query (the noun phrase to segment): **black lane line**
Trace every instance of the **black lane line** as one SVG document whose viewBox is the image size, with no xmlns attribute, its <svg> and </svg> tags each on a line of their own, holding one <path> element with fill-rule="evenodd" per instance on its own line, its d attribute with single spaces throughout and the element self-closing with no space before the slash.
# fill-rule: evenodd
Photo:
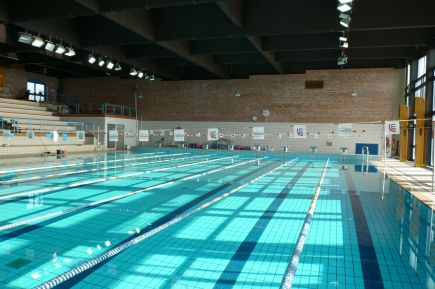
<svg viewBox="0 0 435 289">
<path fill-rule="evenodd" d="M 228 182 L 214 189 L 182 206 L 167 214 L 141 230 L 141 234 L 148 232 L 161 225 L 167 222 L 197 205 L 203 201 L 211 197 L 221 191 L 246 178 L 256 174 L 267 169 L 272 166 L 277 166 L 277 162 L 272 162 L 268 164 Z M 88 276 L 97 270 L 109 261 L 116 256 L 112 256 L 91 268 L 54 287 L 52 288 L 62 288 L 67 289 L 71 288 L 76 285 Z M 133 235 L 129 237 L 112 246 L 113 249 L 124 244 L 137 237 L 138 236 Z M 282 164 L 278 162 L 279 165 Z"/>
<path fill-rule="evenodd" d="M 280 192 L 258 220 L 245 239 L 240 245 L 215 284 L 214 288 L 218 289 L 229 288 L 233 287 L 247 261 L 251 255 L 259 239 L 274 215 L 278 210 L 283 201 L 287 198 L 292 189 L 300 179 L 308 168 L 310 164 L 306 164 L 303 168 L 301 168 L 295 176 L 291 180 L 284 189 Z"/>
<path fill-rule="evenodd" d="M 372 239 L 363 207 L 359 195 L 356 190 L 356 188 L 349 171 L 345 171 L 345 178 L 347 185 L 351 203 L 354 219 L 357 238 L 364 284 L 365 288 L 370 289 L 383 289 L 384 287 L 379 265 Z"/>
<path fill-rule="evenodd" d="M 98 204 L 80 209 L 79 210 L 68 213 L 49 219 L 42 221 L 38 224 L 25 226 L 20 228 L 7 233 L 3 234 L 2 235 L 0 231 L 0 243 L 19 236 L 33 231 L 54 223 L 76 215 L 82 212 L 87 210 L 92 209 L 118 201 L 116 198 L 115 200 L 111 200 L 107 202 Z M 172 180 L 176 182 L 188 176 L 185 176 Z M 222 168 L 228 166 L 227 164 L 212 169 L 212 170 Z M 207 171 L 208 170 L 197 173 L 192 174 L 199 174 Z M 64 209 L 67 211 L 68 209 Z"/>
</svg>

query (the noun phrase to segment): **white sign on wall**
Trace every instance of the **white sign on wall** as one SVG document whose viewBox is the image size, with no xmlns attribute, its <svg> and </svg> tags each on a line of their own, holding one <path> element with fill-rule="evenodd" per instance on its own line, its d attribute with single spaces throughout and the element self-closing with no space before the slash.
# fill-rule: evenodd
<svg viewBox="0 0 435 289">
<path fill-rule="evenodd" d="M 184 142 L 185 140 L 185 133 L 184 129 L 174 129 L 173 133 L 174 135 L 174 141 L 179 142 Z"/>
<path fill-rule="evenodd" d="M 352 124 L 350 123 L 341 123 L 343 124 L 338 124 L 338 126 L 339 136 L 344 137 L 350 137 L 352 133 Z"/>
<path fill-rule="evenodd" d="M 264 140 L 264 127 L 253 127 L 252 130 L 252 136 L 253 140 Z"/>
<path fill-rule="evenodd" d="M 9 139 L 11 134 L 10 131 L 11 130 L 2 130 L 2 135 L 4 139 Z"/>
<path fill-rule="evenodd" d="M 55 142 L 57 142 L 59 138 L 59 135 L 57 131 L 53 131 L 52 136 L 52 140 Z"/>
<path fill-rule="evenodd" d="M 77 131 L 77 138 L 80 140 L 85 140 L 85 131 Z"/>
<path fill-rule="evenodd" d="M 117 142 L 119 140 L 118 137 L 118 131 L 116 130 L 109 130 L 109 141 L 112 142 Z"/>
<path fill-rule="evenodd" d="M 148 142 L 149 140 L 149 130 L 139 130 L 139 141 L 142 142 Z"/>
<path fill-rule="evenodd" d="M 306 126 L 307 125 L 294 125 L 294 138 L 306 138 L 307 136 L 306 131 L 307 133 Z"/>
<path fill-rule="evenodd" d="M 385 130 L 387 135 L 401 134 L 400 133 L 400 122 L 398 121 L 386 121 L 385 126 Z"/>
<path fill-rule="evenodd" d="M 210 141 L 215 141 L 219 139 L 219 132 L 218 128 L 209 128 L 207 134 L 207 140 Z"/>
</svg>

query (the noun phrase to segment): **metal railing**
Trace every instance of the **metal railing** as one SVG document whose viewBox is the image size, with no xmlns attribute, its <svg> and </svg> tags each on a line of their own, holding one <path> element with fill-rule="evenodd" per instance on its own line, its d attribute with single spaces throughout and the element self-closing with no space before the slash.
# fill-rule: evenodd
<svg viewBox="0 0 435 289">
<path fill-rule="evenodd" d="M 108 115 L 123 116 L 136 117 L 136 112 L 135 107 L 130 106 L 118 105 L 107 103 L 98 104 L 92 103 L 76 103 L 74 106 L 74 114 L 99 114 Z"/>
<path fill-rule="evenodd" d="M 22 132 L 31 131 L 38 133 L 39 132 L 43 133 L 48 132 L 55 130 L 59 132 L 70 132 L 83 131 L 87 134 L 94 134 L 97 126 L 93 123 L 73 122 L 58 121 L 36 120 L 25 119 L 5 118 L 0 116 L 0 130 L 8 130 L 13 133 L 18 133 Z M 72 129 L 65 129 L 70 128 Z"/>
</svg>

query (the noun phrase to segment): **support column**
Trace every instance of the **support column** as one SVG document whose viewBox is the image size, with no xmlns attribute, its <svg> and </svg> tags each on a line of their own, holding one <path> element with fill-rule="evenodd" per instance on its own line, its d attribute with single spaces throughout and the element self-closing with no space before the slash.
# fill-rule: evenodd
<svg viewBox="0 0 435 289">
<path fill-rule="evenodd" d="M 425 165 L 425 119 L 424 121 L 425 115 L 425 99 L 421 97 L 415 97 L 415 113 L 417 121 L 416 122 L 416 132 L 415 155 L 415 165 L 416 167 Z"/>
<path fill-rule="evenodd" d="M 408 159 L 408 116 L 409 110 L 407 105 L 401 103 L 400 108 L 400 120 L 402 120 L 400 123 L 401 128 L 400 143 L 399 142 L 400 150 L 400 161 L 407 161 Z"/>
</svg>

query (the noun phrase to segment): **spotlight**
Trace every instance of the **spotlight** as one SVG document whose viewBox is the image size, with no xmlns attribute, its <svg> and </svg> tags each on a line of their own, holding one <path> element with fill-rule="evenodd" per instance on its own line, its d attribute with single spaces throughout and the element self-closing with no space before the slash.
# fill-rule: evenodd
<svg viewBox="0 0 435 289">
<path fill-rule="evenodd" d="M 101 68 L 105 63 L 104 59 L 102 58 L 100 58 L 98 64 Z"/>
<path fill-rule="evenodd" d="M 134 76 L 138 74 L 137 70 L 135 68 L 131 68 L 130 73 L 131 76 Z"/>
<path fill-rule="evenodd" d="M 340 19 L 340 23 L 343 27 L 348 28 L 350 24 L 350 18 L 346 19 Z"/>
<path fill-rule="evenodd" d="M 353 9 L 352 8 L 350 5 L 346 4 L 342 4 L 338 6 L 337 9 L 341 12 L 347 12 Z"/>
<path fill-rule="evenodd" d="M 352 0 L 339 0 L 340 5 L 341 4 L 346 4 L 351 3 L 354 1 Z"/>
<path fill-rule="evenodd" d="M 340 44 L 340 47 L 343 48 L 348 48 L 349 46 L 348 42 L 344 42 Z"/>
<path fill-rule="evenodd" d="M 151 74 L 149 80 L 154 81 L 155 79 L 155 78 L 154 74 Z"/>
<path fill-rule="evenodd" d="M 113 70 L 114 64 L 112 61 L 109 61 L 108 60 L 107 65 L 106 67 L 111 70 L 112 68 Z"/>
<path fill-rule="evenodd" d="M 52 51 L 54 50 L 55 46 L 55 44 L 50 41 L 47 41 L 45 46 L 45 50 L 53 52 Z"/>
<path fill-rule="evenodd" d="M 44 44 L 44 40 L 42 38 L 38 37 L 34 37 L 32 42 L 31 45 L 36 47 L 41 48 Z"/>
<path fill-rule="evenodd" d="M 71 47 L 67 49 L 68 51 L 64 54 L 67 56 L 71 57 L 76 55 L 75 51 Z"/>
<path fill-rule="evenodd" d="M 65 47 L 60 44 L 61 45 L 58 45 L 56 50 L 54 51 L 58 54 L 62 54 L 61 55 L 66 51 Z"/>
<path fill-rule="evenodd" d="M 144 74 L 141 70 L 138 74 L 138 77 L 141 78 L 145 75 Z"/>
<path fill-rule="evenodd" d="M 118 61 L 117 65 L 116 63 L 114 69 L 115 71 L 119 71 L 123 69 L 122 68 L 119 63 Z"/>
<path fill-rule="evenodd" d="M 149 80 L 150 76 L 148 73 L 145 73 L 145 77 L 144 78 L 145 80 Z"/>
<path fill-rule="evenodd" d="M 21 32 L 20 31 L 18 41 L 22 43 L 29 44 L 31 44 L 33 40 L 33 36 L 27 33 Z"/>
<path fill-rule="evenodd" d="M 96 62 L 96 58 L 91 54 L 89 56 L 88 62 L 92 64 Z"/>
<path fill-rule="evenodd" d="M 338 38 L 340 39 L 339 40 L 343 42 L 347 42 L 348 38 L 343 36 L 342 36 Z"/>
<path fill-rule="evenodd" d="M 338 58 L 338 64 L 339 66 L 343 66 L 343 65 L 347 64 L 348 59 L 347 56 L 343 56 L 343 57 Z"/>
</svg>

